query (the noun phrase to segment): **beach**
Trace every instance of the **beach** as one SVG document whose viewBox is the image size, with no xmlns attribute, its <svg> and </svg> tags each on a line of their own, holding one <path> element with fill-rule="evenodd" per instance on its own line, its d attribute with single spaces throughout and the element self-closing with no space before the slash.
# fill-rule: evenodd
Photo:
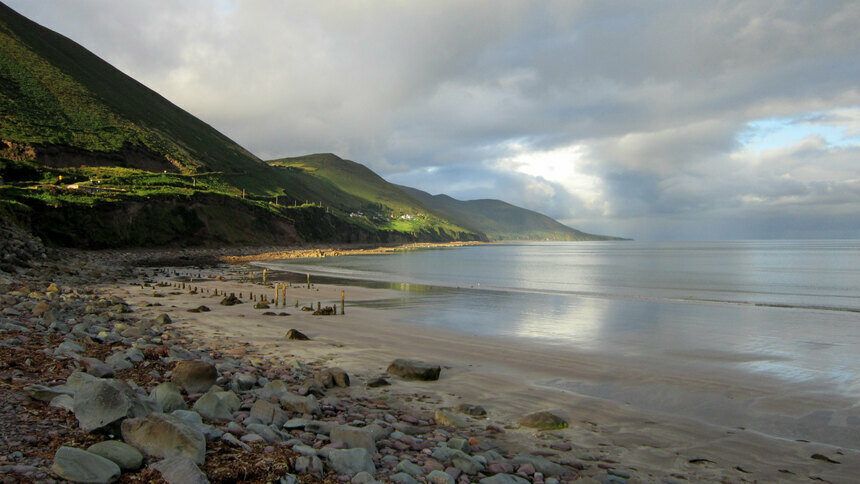
<svg viewBox="0 0 860 484">
<path fill-rule="evenodd" d="M 789 439 L 758 431 L 714 424 L 720 417 L 705 419 L 670 411 L 677 399 L 697 402 L 701 411 L 712 415 L 733 410 L 725 401 L 752 402 L 753 411 L 776 427 L 833 406 L 831 397 L 803 391 L 787 395 L 779 382 L 768 378 L 697 371 L 696 360 L 726 355 L 686 355 L 689 366 L 642 360 L 620 354 L 606 356 L 543 346 L 527 339 L 493 338 L 392 321 L 390 312 L 352 305 L 360 301 L 397 297 L 397 291 L 362 287 L 290 282 L 280 305 L 271 304 L 282 277 L 270 270 L 263 284 L 262 268 L 240 264 L 206 263 L 182 264 L 194 251 L 168 254 L 169 265 L 150 265 L 158 253 L 77 253 L 77 280 L 54 265 L 31 277 L 29 290 L 50 277 L 69 280 L 60 293 L 73 294 L 87 280 L 102 298 L 124 300 L 136 322 L 168 317 L 161 345 L 188 350 L 188 355 L 219 361 L 239 361 L 221 367 L 220 386 L 225 389 L 243 371 L 288 379 L 297 390 L 301 382 L 327 368 L 340 368 L 349 375 L 349 386 L 325 388 L 325 398 L 342 399 L 322 416 L 303 417 L 364 426 L 370 416 L 390 414 L 393 422 L 416 422 L 425 442 L 443 446 L 453 438 L 474 442 L 471 457 L 487 451 L 499 452 L 499 469 L 533 482 L 718 482 L 799 482 L 803 481 L 852 482 L 860 472 L 860 455 L 856 447 L 823 443 L 810 438 Z M 383 438 L 375 459 L 378 480 L 389 481 L 395 473 L 393 456 L 424 464 L 423 481 L 430 477 L 435 461 L 461 482 L 475 482 L 492 474 L 488 467 L 470 474 L 413 447 L 403 450 Z M 440 365 L 439 381 L 410 381 L 386 372 L 389 364 L 398 357 Z M 252 447 L 257 455 L 281 456 L 304 483 L 340 477 L 326 465 L 326 474 L 297 473 L 295 443 Z M 516 423 L 525 415 L 546 410 L 568 422 L 566 429 L 536 430 Z M 457 414 L 451 426 L 438 411 L 463 404 L 484 407 L 486 419 Z M 534 465 L 515 460 L 525 455 L 562 465 L 557 476 L 537 471 Z M 803 425 L 852 429 L 844 421 L 851 416 L 831 414 Z M 241 451 L 212 445 L 207 451 L 207 472 L 211 474 L 215 462 Z M 300 307 L 341 305 L 342 291 L 346 302 L 343 315 L 316 316 Z M 312 445 L 325 450 L 328 437 L 302 435 Z M 290 340 L 284 336 L 292 328 L 310 337 L 309 341 Z M 35 383 L 20 375 L 10 377 L 11 388 Z M 225 307 L 219 302 L 232 293 L 243 303 Z M 366 384 L 382 376 L 391 385 L 371 387 Z M 253 307 L 264 295 L 270 302 L 268 310 Z M 345 409 L 362 404 L 358 419 Z M 17 284 L 7 279 L 5 292 L 14 292 Z M 249 393 L 239 394 L 247 406 L 254 402 Z M 644 395 L 654 401 L 651 407 L 640 405 Z M 112 269 L 93 268 L 112 260 Z M 603 390 L 605 398 L 593 397 L 595 388 Z M 244 405 L 233 415 L 246 418 Z M 205 305 L 210 311 L 188 312 Z M 148 471 L 129 475 L 158 476 Z M 202 396 L 188 394 L 188 403 Z M 501 463 L 520 462 L 507 468 Z M 581 389 L 591 387 L 591 397 Z"/>
</svg>

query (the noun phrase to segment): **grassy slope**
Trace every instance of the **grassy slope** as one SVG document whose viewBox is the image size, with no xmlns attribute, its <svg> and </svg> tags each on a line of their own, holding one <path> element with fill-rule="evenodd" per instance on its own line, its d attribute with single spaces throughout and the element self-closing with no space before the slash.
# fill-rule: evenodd
<svg viewBox="0 0 860 484">
<path fill-rule="evenodd" d="M 404 232 L 412 232 L 428 229 L 443 233 L 456 234 L 467 231 L 460 226 L 434 214 L 430 209 L 378 175 L 363 165 L 328 153 L 271 160 L 269 164 L 281 170 L 283 179 L 293 178 L 300 181 L 305 190 L 313 190 L 318 198 L 313 198 L 312 194 L 306 200 L 312 201 L 319 200 L 345 214 L 362 212 L 363 216 L 354 219 L 368 223 L 372 223 L 388 229 Z"/>
<path fill-rule="evenodd" d="M 470 229 L 485 233 L 492 240 L 563 240 L 576 241 L 599 240 L 618 240 L 617 238 L 590 234 L 568 227 L 545 215 L 509 204 L 503 201 L 487 199 L 466 201 L 460 201 L 446 195 L 433 195 L 410 187 L 400 186 L 402 190 L 423 203 L 441 215 Z"/>
<path fill-rule="evenodd" d="M 36 147 L 59 146 L 95 153 L 114 153 L 130 148 L 138 149 L 165 160 L 169 160 L 183 172 L 218 171 L 232 177 L 234 183 L 253 192 L 266 193 L 278 189 L 271 182 L 266 165 L 227 137 L 112 66 L 71 40 L 31 21 L 0 3 L 0 104 L 3 118 L 0 124 L 0 138 Z"/>
</svg>

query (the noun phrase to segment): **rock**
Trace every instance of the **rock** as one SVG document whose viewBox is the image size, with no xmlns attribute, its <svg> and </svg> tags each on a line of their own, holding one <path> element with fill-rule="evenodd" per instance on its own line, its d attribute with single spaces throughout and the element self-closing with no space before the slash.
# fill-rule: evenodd
<svg viewBox="0 0 860 484">
<path fill-rule="evenodd" d="M 363 428 L 359 428 L 345 425 L 340 425 L 332 428 L 330 432 L 330 438 L 333 443 L 342 443 L 348 448 L 363 448 L 367 450 L 372 454 L 376 454 L 377 450 L 373 437 L 370 432 Z"/>
<path fill-rule="evenodd" d="M 283 435 L 275 430 L 271 427 L 257 423 L 252 423 L 247 425 L 247 430 L 260 436 L 269 443 L 282 443 L 285 439 Z"/>
<path fill-rule="evenodd" d="M 298 330 L 294 329 L 289 329 L 285 336 L 287 339 L 292 340 L 306 341 L 310 340 L 310 338 Z"/>
<path fill-rule="evenodd" d="M 448 448 L 459 450 L 467 454 L 471 453 L 471 446 L 469 443 L 469 441 L 463 438 L 456 437 L 448 440 L 447 445 Z"/>
<path fill-rule="evenodd" d="M 404 472 L 400 472 L 395 474 L 390 477 L 391 482 L 398 484 L 419 484 L 417 480 L 410 475 Z"/>
<path fill-rule="evenodd" d="M 76 390 L 74 398 L 74 413 L 82 429 L 89 432 L 112 424 L 128 417 L 142 417 L 154 411 L 155 404 L 141 399 L 123 380 L 97 380 L 84 383 Z"/>
<path fill-rule="evenodd" d="M 351 484 L 381 484 L 373 476 L 373 475 L 365 471 L 363 471 L 354 475 L 351 480 L 350 479 Z"/>
<path fill-rule="evenodd" d="M 528 484 L 529 481 L 521 477 L 515 475 L 507 474 L 495 474 L 495 475 L 481 479 L 479 482 L 481 484 Z"/>
<path fill-rule="evenodd" d="M 321 410 L 315 397 L 311 395 L 305 396 L 301 396 L 290 393 L 286 393 L 281 395 L 279 400 L 283 408 L 288 411 L 317 415 L 321 414 Z"/>
<path fill-rule="evenodd" d="M 287 420 L 284 412 L 278 404 L 275 404 L 263 399 L 258 399 L 251 408 L 250 413 L 250 417 L 255 418 L 265 425 L 275 424 L 277 426 L 282 426 Z"/>
<path fill-rule="evenodd" d="M 442 409 L 438 409 L 435 413 L 435 419 L 437 424 L 444 425 L 452 427 L 463 427 L 467 426 L 466 420 L 462 417 L 451 412 L 447 410 Z"/>
<path fill-rule="evenodd" d="M 483 470 L 484 466 L 468 455 L 460 455 L 454 456 L 451 460 L 455 468 L 469 475 L 474 475 Z"/>
<path fill-rule="evenodd" d="M 74 412 L 74 398 L 69 395 L 62 394 L 57 396 L 50 401 L 49 406 L 56 408 L 60 408 L 72 413 Z"/>
<path fill-rule="evenodd" d="M 401 460 L 394 469 L 398 472 L 403 472 L 417 478 L 417 477 L 421 477 L 425 474 L 423 468 L 412 462 L 408 460 Z"/>
<path fill-rule="evenodd" d="M 428 483 L 435 484 L 455 484 L 454 478 L 450 475 L 440 470 L 433 470 L 428 474 L 426 479 Z"/>
<path fill-rule="evenodd" d="M 238 299 L 235 295 L 231 294 L 220 301 L 220 305 L 230 306 L 238 304 L 242 304 L 242 301 Z"/>
<path fill-rule="evenodd" d="M 297 429 L 304 430 L 307 425 L 313 421 L 307 419 L 301 418 L 295 418 L 287 420 L 287 421 L 281 426 L 286 429 L 291 430 Z"/>
<path fill-rule="evenodd" d="M 367 386 L 371 388 L 375 388 L 385 386 L 389 386 L 390 382 L 381 377 L 377 377 L 377 378 L 372 379 L 367 382 Z"/>
<path fill-rule="evenodd" d="M 568 427 L 568 423 L 562 418 L 547 411 L 542 411 L 527 415 L 516 422 L 522 426 L 539 429 L 540 430 L 556 430 L 566 428 Z"/>
<path fill-rule="evenodd" d="M 262 301 L 260 301 L 253 306 L 254 309 L 269 309 L 270 307 L 268 304 Z"/>
<path fill-rule="evenodd" d="M 199 398 L 194 404 L 192 409 L 208 420 L 217 421 L 227 421 L 232 420 L 233 416 L 230 410 L 213 391 L 209 391 Z"/>
<path fill-rule="evenodd" d="M 328 373 L 332 376 L 333 384 L 338 387 L 350 387 L 350 380 L 348 374 L 342 369 L 338 367 L 328 368 Z"/>
<path fill-rule="evenodd" d="M 92 483 L 110 483 L 115 481 L 120 477 L 121 471 L 117 464 L 101 456 L 77 448 L 62 446 L 56 452 L 53 460 L 52 471 L 60 477 L 73 482 Z"/>
<path fill-rule="evenodd" d="M 389 373 L 399 376 L 405 379 L 427 381 L 438 380 L 441 370 L 440 366 L 427 363 L 415 360 L 397 359 L 391 363 L 387 369 Z"/>
<path fill-rule="evenodd" d="M 160 472 L 162 478 L 170 484 L 208 484 L 209 482 L 205 475 L 197 466 L 194 461 L 186 457 L 171 457 L 150 465 L 150 467 Z"/>
<path fill-rule="evenodd" d="M 84 357 L 80 359 L 89 374 L 99 378 L 106 378 L 114 376 L 114 371 L 112 367 L 95 358 Z"/>
<path fill-rule="evenodd" d="M 112 354 L 105 359 L 105 364 L 111 367 L 114 371 L 118 371 L 134 367 L 133 366 L 132 363 L 126 359 L 126 354 L 122 352 Z"/>
<path fill-rule="evenodd" d="M 275 380 L 267 383 L 265 385 L 262 389 L 256 391 L 258 396 L 263 399 L 269 399 L 273 396 L 280 398 L 284 394 L 289 394 L 289 387 L 286 382 L 279 380 Z"/>
<path fill-rule="evenodd" d="M 74 394 L 74 391 L 70 388 L 63 385 L 51 387 L 47 387 L 39 384 L 25 387 L 24 389 L 30 397 L 36 400 L 44 402 L 50 402 L 55 398 L 61 395 L 69 396 Z"/>
<path fill-rule="evenodd" d="M 214 393 L 228 409 L 232 412 L 236 411 L 242 406 L 242 402 L 236 394 L 232 391 L 215 391 Z"/>
<path fill-rule="evenodd" d="M 531 464 L 536 471 L 548 476 L 558 476 L 565 473 L 566 469 L 560 465 L 550 461 L 543 457 L 526 454 L 519 454 L 511 460 L 512 464 L 516 465 Z"/>
<path fill-rule="evenodd" d="M 211 311 L 211 309 L 204 305 L 201 305 L 197 307 L 192 309 L 189 309 L 188 312 L 194 313 L 207 312 Z"/>
<path fill-rule="evenodd" d="M 169 413 L 175 410 L 183 410 L 187 408 L 187 404 L 181 395 L 179 387 L 175 384 L 171 382 L 163 382 L 153 388 L 150 394 L 150 398 L 154 400 L 160 407 L 163 413 Z"/>
<path fill-rule="evenodd" d="M 482 418 L 487 416 L 487 412 L 481 405 L 464 404 L 457 405 L 456 410 L 457 411 L 474 417 L 478 417 Z"/>
<path fill-rule="evenodd" d="M 172 321 L 168 314 L 164 313 L 158 315 L 155 319 L 155 321 L 161 325 L 167 325 L 172 323 Z"/>
<path fill-rule="evenodd" d="M 221 436 L 221 440 L 223 440 L 229 444 L 235 446 L 239 447 L 248 452 L 252 451 L 251 447 L 246 444 L 238 439 L 232 434 L 227 432 Z"/>
<path fill-rule="evenodd" d="M 117 464 L 121 470 L 126 471 L 137 470 L 142 466 L 143 460 L 143 455 L 135 448 L 121 441 L 115 440 L 108 440 L 91 445 L 87 451 L 105 458 Z"/>
<path fill-rule="evenodd" d="M 240 393 L 251 389 L 255 386 L 257 382 L 257 378 L 253 375 L 249 374 L 241 373 L 233 375 L 231 382 L 231 386 L 233 390 Z"/>
<path fill-rule="evenodd" d="M 324 474 L 323 462 L 316 456 L 304 456 L 297 457 L 293 466 L 295 471 L 301 474 L 310 474 L 321 478 Z"/>
<path fill-rule="evenodd" d="M 352 448 L 354 449 L 332 450 L 328 456 L 328 464 L 332 469 L 341 474 L 353 475 L 359 472 L 365 471 L 375 475 L 376 469 L 370 453 L 364 448 Z"/>
<path fill-rule="evenodd" d="M 216 368 L 211 364 L 196 360 L 186 360 L 177 362 L 172 374 L 171 381 L 175 383 L 187 393 L 195 393 L 207 391 L 211 386 L 215 384 L 218 376 Z"/>
<path fill-rule="evenodd" d="M 161 414 L 151 414 L 144 418 L 126 419 L 122 424 L 122 436 L 124 441 L 133 446 L 148 456 L 164 458 L 183 456 L 193 459 L 195 463 L 202 465 L 204 461 L 206 442 L 204 436 L 187 423 L 173 416 Z"/>
</svg>

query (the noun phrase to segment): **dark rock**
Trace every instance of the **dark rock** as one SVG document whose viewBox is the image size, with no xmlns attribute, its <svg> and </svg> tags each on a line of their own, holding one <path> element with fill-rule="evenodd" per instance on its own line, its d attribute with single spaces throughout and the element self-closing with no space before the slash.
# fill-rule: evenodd
<svg viewBox="0 0 860 484">
<path fill-rule="evenodd" d="M 220 305 L 230 306 L 238 304 L 242 304 L 243 302 L 236 297 L 235 295 L 231 294 L 220 301 Z"/>
<path fill-rule="evenodd" d="M 87 451 L 105 458 L 117 464 L 121 470 L 126 471 L 137 470 L 142 466 L 143 456 L 137 449 L 121 441 L 115 440 L 110 440 L 99 442 L 90 446 Z"/>
<path fill-rule="evenodd" d="M 381 377 L 377 377 L 367 382 L 367 386 L 371 388 L 375 388 L 385 386 L 390 386 L 390 382 Z"/>
<path fill-rule="evenodd" d="M 285 336 L 287 339 L 305 341 L 310 340 L 310 338 L 298 330 L 294 329 L 289 329 Z"/>
<path fill-rule="evenodd" d="M 200 305 L 200 306 L 188 310 L 188 312 L 194 313 L 207 312 L 211 311 L 211 309 L 204 305 Z"/>
<path fill-rule="evenodd" d="M 465 403 L 457 406 L 456 409 L 459 412 L 475 417 L 487 417 L 487 412 L 481 405 L 465 404 Z"/>
<path fill-rule="evenodd" d="M 388 372 L 406 379 L 414 380 L 429 381 L 438 380 L 441 370 L 440 366 L 415 360 L 397 359 L 391 363 L 387 369 Z"/>
</svg>

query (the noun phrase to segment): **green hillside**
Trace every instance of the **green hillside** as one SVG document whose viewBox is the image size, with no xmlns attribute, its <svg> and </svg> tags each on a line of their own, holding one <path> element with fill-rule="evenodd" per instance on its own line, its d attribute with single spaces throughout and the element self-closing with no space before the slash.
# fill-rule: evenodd
<svg viewBox="0 0 860 484">
<path fill-rule="evenodd" d="M 440 215 L 471 230 L 479 231 L 487 235 L 490 240 L 539 240 L 572 241 L 622 240 L 614 237 L 589 234 L 564 225 L 545 215 L 498 200 L 486 199 L 466 201 L 460 201 L 446 195 L 433 195 L 410 187 L 400 186 L 403 191 L 430 208 Z"/>
<path fill-rule="evenodd" d="M 411 214 L 427 209 L 370 193 L 353 190 L 307 171 L 268 165 L 208 125 L 115 68 L 71 40 L 33 22 L 0 3 L 0 215 L 14 214 L 50 243 L 84 247 L 225 244 L 328 242 L 391 242 L 473 240 L 483 237 L 435 217 L 412 218 Z M 375 218 L 349 217 L 356 210 L 379 215 Z M 98 213 L 105 217 L 97 221 L 90 215 Z M 121 221 L 110 218 L 122 213 Z M 171 222 L 159 223 L 159 216 Z"/>
<path fill-rule="evenodd" d="M 385 229 L 408 233 L 425 230 L 454 235 L 470 231 L 437 215 L 427 207 L 361 164 L 327 153 L 271 160 L 267 163 L 281 171 L 279 179 L 286 192 L 301 200 L 310 201 L 320 200 L 332 209 L 358 223 Z"/>
</svg>

